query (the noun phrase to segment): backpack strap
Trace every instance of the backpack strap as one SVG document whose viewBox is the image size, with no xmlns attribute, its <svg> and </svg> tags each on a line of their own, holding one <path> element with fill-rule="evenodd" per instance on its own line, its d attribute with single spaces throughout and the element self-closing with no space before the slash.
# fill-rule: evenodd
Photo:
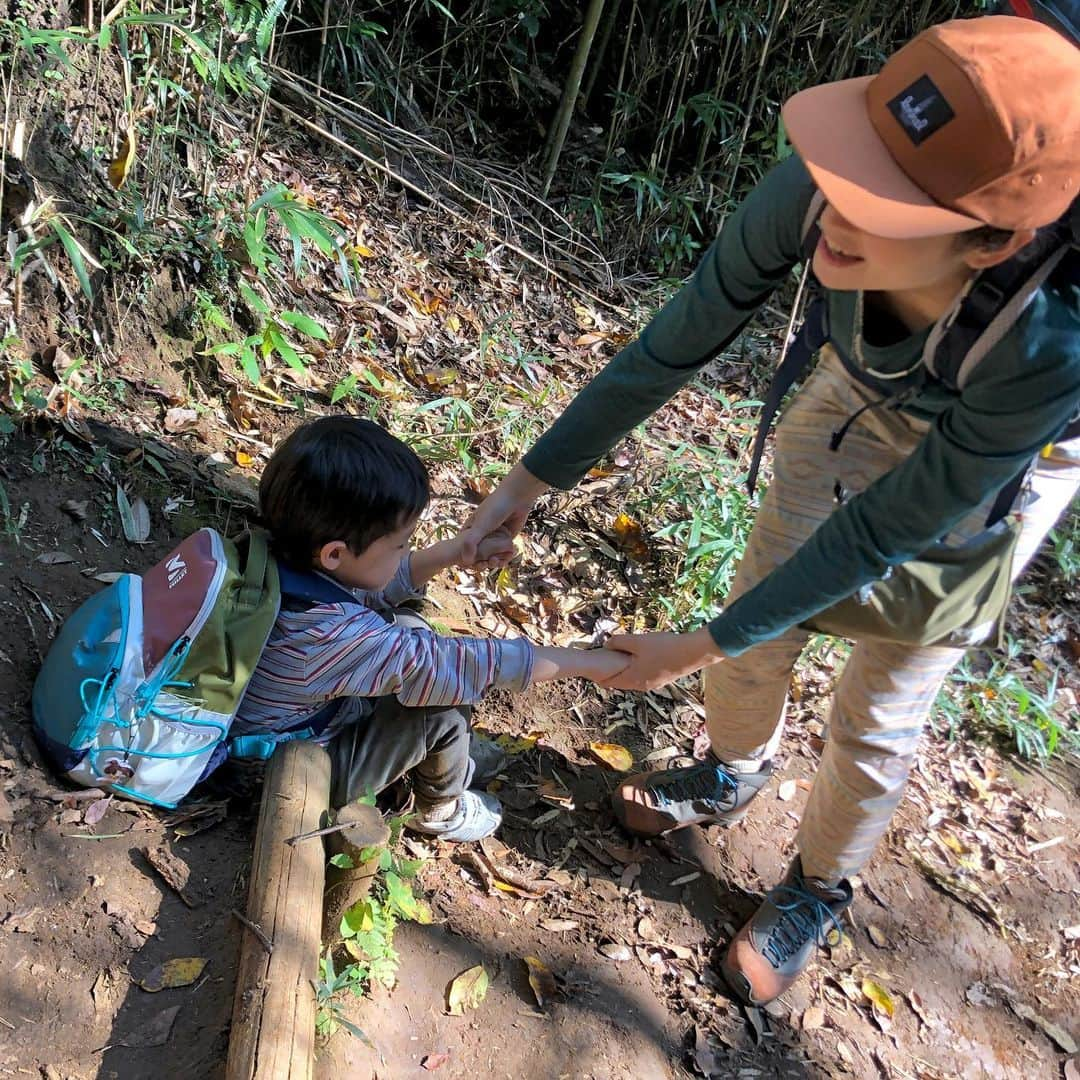
<svg viewBox="0 0 1080 1080">
<path fill-rule="evenodd" d="M 801 231 L 802 259 L 804 266 L 799 292 L 808 285 L 811 297 L 803 322 L 784 352 L 768 389 L 756 432 L 751 462 L 746 482 L 749 494 L 754 495 L 766 439 L 781 402 L 794 383 L 806 372 L 816 354 L 828 339 L 826 302 L 819 294 L 812 271 L 812 261 L 821 233 L 819 220 L 825 205 L 825 196 L 816 188 L 804 216 Z M 798 295 L 790 317 L 793 323 L 799 300 Z"/>
<path fill-rule="evenodd" d="M 1002 340 L 1070 251 L 1070 244 L 1060 228 L 1050 230 L 1045 240 L 1036 242 L 1004 262 L 981 272 L 931 330 L 924 347 L 923 362 L 929 373 L 952 391 L 960 391 L 977 365 Z"/>
<path fill-rule="evenodd" d="M 827 309 L 825 300 L 818 296 L 813 301 L 807 311 L 804 321 L 778 367 L 768 388 L 756 434 L 751 461 L 746 483 L 749 494 L 754 495 L 758 474 L 766 440 L 774 418 L 785 395 L 810 366 L 815 355 L 828 340 Z"/>
<path fill-rule="evenodd" d="M 240 538 L 241 542 L 246 541 L 246 557 L 242 581 L 237 596 L 237 606 L 253 613 L 263 601 L 266 590 L 266 578 L 270 560 L 266 534 L 260 529 L 251 529 Z"/>
</svg>

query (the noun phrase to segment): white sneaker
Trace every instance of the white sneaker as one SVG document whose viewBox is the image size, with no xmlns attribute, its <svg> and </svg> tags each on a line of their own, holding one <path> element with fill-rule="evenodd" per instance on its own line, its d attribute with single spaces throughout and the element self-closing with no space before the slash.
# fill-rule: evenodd
<svg viewBox="0 0 1080 1080">
<path fill-rule="evenodd" d="M 460 798 L 455 812 L 446 820 L 426 820 L 421 816 L 414 817 L 407 826 L 410 830 L 448 841 L 467 842 L 478 840 L 491 835 L 500 827 L 502 819 L 501 805 L 498 799 L 488 793 L 466 790 Z"/>
</svg>

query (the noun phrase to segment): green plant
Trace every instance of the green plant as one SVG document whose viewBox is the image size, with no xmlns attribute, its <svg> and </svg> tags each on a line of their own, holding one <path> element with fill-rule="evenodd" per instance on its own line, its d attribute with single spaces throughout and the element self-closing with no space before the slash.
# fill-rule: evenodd
<svg viewBox="0 0 1080 1080">
<path fill-rule="evenodd" d="M 42 236 L 25 240 L 16 248 L 12 259 L 11 270 L 13 275 L 17 274 L 31 255 L 40 253 L 53 244 L 59 241 L 70 261 L 81 288 L 87 299 L 93 300 L 93 293 L 88 265 L 99 270 L 104 269 L 76 238 L 71 225 L 65 215 L 58 211 L 50 198 L 37 207 L 28 224 L 31 233 L 44 232 Z"/>
<path fill-rule="evenodd" d="M 344 250 L 345 231 L 334 221 L 299 199 L 283 184 L 274 184 L 247 208 L 242 227 L 242 237 L 251 263 L 261 275 L 271 266 L 280 267 L 280 260 L 266 239 L 267 227 L 270 216 L 275 216 L 287 233 L 293 251 L 293 272 L 298 275 L 302 272 L 305 242 L 313 244 L 321 254 L 329 258 L 336 258 L 342 282 L 350 290 L 352 281 Z"/>
<path fill-rule="evenodd" d="M 291 340 L 295 331 L 314 341 L 329 341 L 329 336 L 324 328 L 312 318 L 300 312 L 288 310 L 274 314 L 269 304 L 246 283 L 240 282 L 239 291 L 256 314 L 261 317 L 258 329 L 243 340 L 208 346 L 203 352 L 220 356 L 233 356 L 249 379 L 256 385 L 262 380 L 262 367 L 276 355 L 299 374 L 306 373 L 307 365 L 301 356 L 302 348 Z M 211 303 L 204 303 L 202 311 L 210 327 L 225 328 L 228 324 L 221 309 Z"/>
<path fill-rule="evenodd" d="M 362 864 L 377 861 L 378 872 L 368 897 L 357 902 L 343 914 L 339 928 L 340 946 L 349 957 L 349 961 L 338 969 L 333 960 L 334 945 L 329 946 L 320 960 L 320 982 L 316 985 L 318 1034 L 331 1036 L 339 1027 L 367 1041 L 365 1033 L 346 1018 L 338 995 L 347 991 L 360 998 L 374 982 L 389 987 L 395 982 L 399 958 L 393 946 L 394 929 L 401 919 L 427 924 L 431 922 L 431 913 L 425 902 L 416 896 L 411 884 L 424 860 L 401 858 L 395 851 L 408 815 L 399 815 L 389 820 L 390 836 L 385 846 L 362 849 L 359 857 Z M 340 853 L 330 860 L 333 865 L 346 869 L 355 866 L 349 856 Z"/>
<path fill-rule="evenodd" d="M 1080 733 L 1075 726 L 1068 726 L 1055 701 L 1057 690 L 1057 672 L 1044 672 L 1042 688 L 1037 688 L 1019 674 L 1022 645 L 1009 637 L 1004 656 L 995 656 L 986 670 L 979 670 L 970 656 L 966 657 L 952 674 L 948 683 L 936 702 L 936 713 L 946 721 L 950 735 L 967 726 L 1008 739 L 1022 758 L 1046 763 L 1059 749 L 1080 751 Z"/>
<path fill-rule="evenodd" d="M 1053 555 L 1062 578 L 1068 583 L 1080 579 L 1080 511 L 1073 509 L 1067 513 L 1049 534 Z"/>
</svg>

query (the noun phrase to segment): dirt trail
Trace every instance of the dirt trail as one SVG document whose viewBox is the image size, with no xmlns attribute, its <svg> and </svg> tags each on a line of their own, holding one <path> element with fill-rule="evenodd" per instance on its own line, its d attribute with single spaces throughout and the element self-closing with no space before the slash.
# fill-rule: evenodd
<svg viewBox="0 0 1080 1080">
<path fill-rule="evenodd" d="M 515 756 L 500 790 L 508 810 L 500 857 L 528 878 L 546 881 L 542 898 L 492 894 L 445 848 L 436 851 L 419 878 L 436 924 L 399 928 L 399 984 L 353 1010 L 378 1050 L 340 1033 L 320 1051 L 320 1077 L 335 1080 L 424 1076 L 423 1058 L 448 1052 L 440 1076 L 588 1078 L 715 1076 L 1000 1077 L 1059 1076 L 1077 1009 L 1079 848 L 1072 825 L 1080 804 L 1075 771 L 1059 775 L 1057 788 L 1041 775 L 1023 773 L 988 751 L 929 740 L 894 829 L 866 873 L 843 945 L 774 1007 L 749 1017 L 725 995 L 710 967 L 716 948 L 751 911 L 758 891 L 777 880 L 791 853 L 796 821 L 821 743 L 820 713 L 832 672 L 820 668 L 805 683 L 778 780 L 745 823 L 725 833 L 690 830 L 667 842 L 637 845 L 619 831 L 606 807 L 616 775 L 587 756 L 588 741 L 607 737 L 627 744 L 639 762 L 689 751 L 694 710 L 684 703 L 564 690 L 490 699 L 478 715 L 494 732 L 542 733 L 538 745 Z M 85 573 L 144 568 L 201 519 L 229 528 L 238 518 L 226 503 L 195 502 L 163 516 L 167 499 L 206 494 L 144 473 L 138 484 L 152 510 L 152 542 L 142 549 L 125 543 L 114 510 L 115 472 L 106 472 L 102 456 L 69 443 L 20 436 L 9 441 L 3 471 L 8 530 L 0 545 L 0 669 L 7 671 L 0 740 L 0 1075 L 187 1079 L 222 1075 L 239 932 L 230 910 L 243 905 L 253 826 L 249 799 L 214 808 L 220 792 L 207 791 L 209 830 L 186 836 L 200 821 L 166 825 L 167 817 L 114 802 L 97 825 L 85 824 L 86 803 L 63 803 L 30 738 L 28 700 L 38 661 L 59 621 L 99 584 Z M 454 974 L 483 962 L 493 983 L 480 1009 L 462 1018 L 445 1016 L 445 988 Z M 203 979 L 185 988 L 149 993 L 137 985 L 158 963 L 186 955 L 209 959 Z M 149 865 L 144 852 L 166 841 L 189 868 L 188 907 Z M 541 1012 L 531 994 L 523 957 L 538 956 L 557 977 L 561 994 Z M 874 1014 L 863 989 L 868 978 L 888 991 L 895 1015 Z M 543 780 L 565 789 L 564 810 L 536 791 Z M 467 621 L 444 593 L 440 618 Z M 85 521 L 60 508 L 71 499 L 87 502 Z M 71 562 L 37 562 L 48 552 L 64 552 Z"/>
</svg>

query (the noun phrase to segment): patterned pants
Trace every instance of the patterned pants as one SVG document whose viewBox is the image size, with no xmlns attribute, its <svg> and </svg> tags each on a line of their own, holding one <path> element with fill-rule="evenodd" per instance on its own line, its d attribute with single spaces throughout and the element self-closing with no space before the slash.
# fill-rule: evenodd
<svg viewBox="0 0 1080 1080">
<path fill-rule="evenodd" d="M 827 880 L 854 875 L 866 864 L 900 800 L 927 715 L 947 675 L 964 655 L 964 649 L 913 646 L 866 639 L 856 642 L 835 690 L 828 728 L 828 740 L 797 837 L 804 873 Z M 835 508 L 834 485 L 838 479 L 848 492 L 857 493 L 909 456 L 926 430 L 926 423 L 893 411 L 869 410 L 850 428 L 837 452 L 829 450 L 830 433 L 874 396 L 847 374 L 837 357 L 826 351 L 810 379 L 787 409 L 777 430 L 773 478 L 761 506 L 731 592 L 732 599 L 751 588 L 775 567 L 788 559 Z M 793 667 L 807 640 L 808 631 L 795 629 L 704 671 L 707 726 L 714 752 L 727 763 L 766 760 L 775 754 L 782 735 L 786 701 Z M 1019 574 L 1077 491 L 1080 469 L 1075 460 L 1063 454 L 1040 461 L 1026 506 L 1013 576 Z M 988 505 L 980 508 L 949 535 L 952 541 L 976 534 L 987 517 Z"/>
</svg>

